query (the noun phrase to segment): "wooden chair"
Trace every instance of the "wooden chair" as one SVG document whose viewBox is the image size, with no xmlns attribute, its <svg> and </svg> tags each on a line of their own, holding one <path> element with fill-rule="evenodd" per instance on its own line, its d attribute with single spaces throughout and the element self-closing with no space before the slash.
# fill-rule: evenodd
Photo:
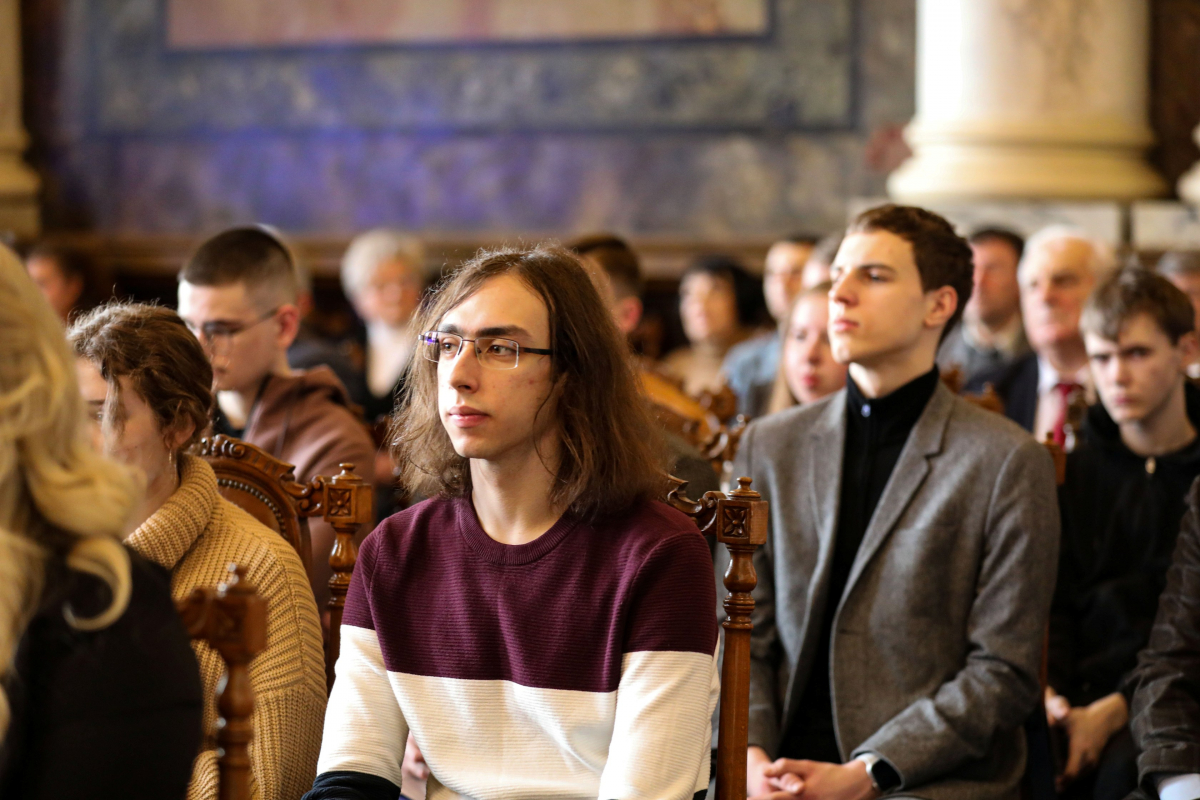
<svg viewBox="0 0 1200 800">
<path fill-rule="evenodd" d="M 226 666 L 225 680 L 218 684 L 216 703 L 219 716 L 217 731 L 219 786 L 219 800 L 250 800 L 251 772 L 248 748 L 253 735 L 252 724 L 254 701 L 249 675 L 249 661 L 266 647 L 267 603 L 245 580 L 245 570 L 231 563 L 228 580 L 218 586 L 196 589 L 186 598 L 177 603 L 177 610 L 191 638 L 205 641 L 221 656 Z"/>
<path fill-rule="evenodd" d="M 283 535 L 297 551 L 310 576 L 312 572 L 308 519 L 319 517 L 332 526 L 336 538 L 329 562 L 333 573 L 329 583 L 331 595 L 328 606 L 331 618 L 326 661 L 327 685 L 332 688 L 335 664 L 340 651 L 340 627 L 346 596 L 357 557 L 355 537 L 363 525 L 373 521 L 373 488 L 354 472 L 354 464 L 340 463 L 341 472 L 333 477 L 317 476 L 307 483 L 296 482 L 293 466 L 279 460 L 252 444 L 222 435 L 201 440 L 200 453 L 212 466 L 217 476 L 219 490 L 223 497 L 242 508 L 264 524 Z"/>
<path fill-rule="evenodd" d="M 722 624 L 725 634 L 721 681 L 716 777 L 717 800 L 745 800 L 747 791 L 747 753 L 748 737 L 751 616 L 755 605 L 751 594 L 758 583 L 752 560 L 754 553 L 767 540 L 768 503 L 756 492 L 750 489 L 751 478 L 740 477 L 737 488 L 727 495 L 720 492 L 709 492 L 697 501 L 685 496 L 686 483 L 674 478 L 666 499 L 669 504 L 691 517 L 703 533 L 712 535 L 729 550 L 731 561 L 723 579 L 728 593 L 723 603 L 727 616 Z"/>
</svg>

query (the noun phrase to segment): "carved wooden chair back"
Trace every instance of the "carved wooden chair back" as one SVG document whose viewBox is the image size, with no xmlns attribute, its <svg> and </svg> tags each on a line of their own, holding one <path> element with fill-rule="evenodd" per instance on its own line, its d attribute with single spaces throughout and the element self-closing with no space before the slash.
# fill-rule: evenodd
<svg viewBox="0 0 1200 800">
<path fill-rule="evenodd" d="M 300 556 L 307 574 L 312 574 L 312 555 L 307 519 L 297 510 L 297 498 L 306 488 L 295 481 L 293 465 L 277 459 L 259 447 L 232 437 L 217 435 L 201 440 L 199 454 L 212 466 L 217 477 L 219 493 L 263 524 L 279 533 L 290 543 Z"/>
<path fill-rule="evenodd" d="M 723 580 L 728 593 L 725 599 L 724 644 L 719 707 L 716 787 L 718 800 L 745 800 L 747 791 L 746 756 L 748 741 L 751 615 L 755 606 L 751 594 L 758 582 L 752 561 L 755 550 L 767 542 L 768 503 L 756 492 L 750 489 L 751 478 L 738 478 L 738 488 L 729 493 L 709 492 L 697 501 L 684 495 L 686 484 L 675 478 L 666 499 L 669 504 L 692 517 L 702 532 L 712 535 L 728 549 L 731 559 Z"/>
<path fill-rule="evenodd" d="M 214 468 L 222 495 L 285 537 L 296 548 L 310 576 L 312 555 L 307 523 L 308 518 L 319 517 L 332 526 L 336 539 L 329 561 L 332 571 L 330 582 L 330 633 L 326 656 L 327 686 L 332 687 L 335 666 L 340 650 L 340 627 L 346 596 L 357 557 L 355 537 L 364 525 L 373 521 L 373 488 L 355 472 L 352 463 L 340 463 L 340 474 L 333 476 L 317 476 L 307 483 L 296 482 L 293 466 L 277 459 L 254 445 L 222 435 L 201 440 L 200 452 Z"/>
<path fill-rule="evenodd" d="M 248 748 L 253 735 L 252 722 L 254 699 L 249 676 L 249 661 L 266 647 L 267 603 L 245 580 L 243 568 L 230 564 L 228 579 L 217 586 L 196 589 L 186 598 L 177 602 L 177 610 L 191 638 L 205 641 L 220 655 L 226 666 L 225 680 L 218 683 L 216 706 L 219 717 L 217 728 L 219 800 L 249 800 L 251 796 L 251 772 Z"/>
<path fill-rule="evenodd" d="M 641 369 L 640 374 L 643 389 L 651 403 L 656 416 L 666 429 L 684 438 L 699 449 L 714 436 L 714 431 L 720 426 L 720 420 L 697 400 L 687 395 L 668 379 L 656 373 Z"/>
</svg>

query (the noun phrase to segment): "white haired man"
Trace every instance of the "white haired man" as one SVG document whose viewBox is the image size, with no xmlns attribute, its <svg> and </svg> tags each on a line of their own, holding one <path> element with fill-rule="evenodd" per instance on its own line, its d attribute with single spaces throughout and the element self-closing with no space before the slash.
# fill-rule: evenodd
<svg viewBox="0 0 1200 800">
<path fill-rule="evenodd" d="M 1067 408 L 1080 397 L 1090 404 L 1095 401 L 1094 389 L 1079 323 L 1083 308 L 1094 287 L 1116 268 L 1116 259 L 1111 247 L 1080 230 L 1065 226 L 1050 226 L 1029 238 L 1018 271 L 1022 312 L 1026 334 L 1033 352 L 1007 367 L 975 377 L 966 387 L 968 391 L 977 391 L 990 382 L 1004 402 L 1006 415 L 1033 433 L 1040 442 L 1050 435 L 1061 445 L 1066 445 Z"/>
</svg>

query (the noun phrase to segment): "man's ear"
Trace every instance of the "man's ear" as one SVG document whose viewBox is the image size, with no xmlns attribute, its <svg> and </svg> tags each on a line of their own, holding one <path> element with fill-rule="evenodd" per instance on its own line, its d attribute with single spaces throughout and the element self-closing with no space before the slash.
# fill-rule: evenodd
<svg viewBox="0 0 1200 800">
<path fill-rule="evenodd" d="M 954 315 L 958 307 L 958 299 L 957 292 L 952 286 L 946 285 L 926 293 L 927 304 L 924 325 L 928 328 L 944 327 Z"/>
<path fill-rule="evenodd" d="M 1200 340 L 1196 332 L 1190 332 L 1181 336 L 1176 346 L 1181 355 L 1184 368 L 1191 364 L 1195 363 L 1200 352 Z"/>
<path fill-rule="evenodd" d="M 281 350 L 287 350 L 294 341 L 299 332 L 301 316 L 298 307 L 294 304 L 283 304 L 277 312 L 276 317 L 278 327 L 277 343 Z"/>
</svg>

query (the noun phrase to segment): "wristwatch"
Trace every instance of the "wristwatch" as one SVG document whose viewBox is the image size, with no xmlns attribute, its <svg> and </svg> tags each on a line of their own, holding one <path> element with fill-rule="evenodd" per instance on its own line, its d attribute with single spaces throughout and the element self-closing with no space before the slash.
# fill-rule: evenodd
<svg viewBox="0 0 1200 800">
<path fill-rule="evenodd" d="M 885 794 L 901 786 L 901 778 L 897 771 L 885 760 L 876 754 L 868 752 L 859 755 L 855 759 L 864 763 L 874 788 L 881 793 Z"/>
</svg>

